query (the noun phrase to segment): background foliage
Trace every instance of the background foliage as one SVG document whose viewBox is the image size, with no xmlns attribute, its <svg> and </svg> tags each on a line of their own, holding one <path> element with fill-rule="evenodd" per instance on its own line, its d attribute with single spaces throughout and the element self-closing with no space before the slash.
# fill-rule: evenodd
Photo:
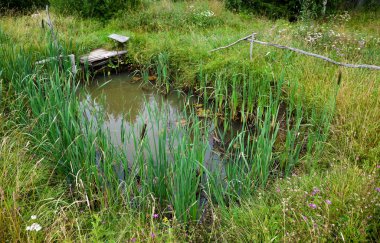
<svg viewBox="0 0 380 243">
<path fill-rule="evenodd" d="M 48 3 L 48 0 L 1 0 L 0 3 L 0 11 L 3 11 L 7 9 L 19 10 L 23 10 L 30 9 L 37 7 L 41 7 Z"/>
<path fill-rule="evenodd" d="M 140 2 L 140 0 L 50 0 L 51 5 L 60 12 L 67 13 L 71 13 L 75 12 L 80 15 L 84 17 L 97 17 L 103 19 L 108 19 L 116 13 L 120 11 L 127 10 L 131 8 L 135 8 Z"/>
<path fill-rule="evenodd" d="M 375 6 L 380 6 L 380 0 L 224 0 L 225 5 L 230 9 L 236 11 L 243 11 L 256 13 L 267 16 L 271 18 L 278 18 L 287 17 L 291 20 L 295 20 L 300 17 L 307 18 L 316 18 L 325 14 L 330 14 L 340 10 L 349 10 L 361 8 L 372 8 Z M 75 13 L 83 17 L 96 17 L 100 19 L 109 19 L 117 13 L 136 8 L 143 3 L 148 4 L 157 4 L 157 1 L 149 0 L 61 0 L 9 0 L 5 2 L 0 1 L 0 10 L 12 9 L 17 11 L 38 8 L 50 3 L 51 6 L 59 12 L 66 14 L 71 14 Z M 192 2 L 186 0 L 183 2 Z"/>
<path fill-rule="evenodd" d="M 313 15 L 313 17 L 321 16 L 325 13 L 331 13 L 340 10 L 346 10 L 359 8 L 364 7 L 372 7 L 375 5 L 379 5 L 380 1 L 376 0 L 304 0 L 226 0 L 226 4 L 228 8 L 238 11 L 245 10 L 245 11 L 254 12 L 266 15 L 273 18 L 288 17 L 295 17 L 304 14 Z"/>
</svg>

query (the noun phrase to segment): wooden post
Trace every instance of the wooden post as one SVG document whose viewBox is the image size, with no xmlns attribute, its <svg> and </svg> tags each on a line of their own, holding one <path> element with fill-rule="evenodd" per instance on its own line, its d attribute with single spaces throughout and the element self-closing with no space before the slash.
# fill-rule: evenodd
<svg viewBox="0 0 380 243">
<path fill-rule="evenodd" d="M 73 54 L 68 55 L 69 58 L 71 63 L 71 69 L 73 76 L 75 76 L 77 72 L 77 68 L 75 62 L 75 55 Z"/>
<path fill-rule="evenodd" d="M 255 35 L 255 33 L 252 33 L 251 39 L 250 50 L 250 60 L 252 60 L 253 56 L 253 47 Z"/>
<path fill-rule="evenodd" d="M 50 6 L 46 5 L 46 12 L 47 18 L 46 23 L 47 21 L 47 26 L 50 28 L 52 40 L 54 44 L 55 48 L 57 48 L 58 51 L 59 49 L 58 42 L 56 34 L 54 30 L 53 24 L 50 18 L 49 11 L 49 7 Z"/>
</svg>

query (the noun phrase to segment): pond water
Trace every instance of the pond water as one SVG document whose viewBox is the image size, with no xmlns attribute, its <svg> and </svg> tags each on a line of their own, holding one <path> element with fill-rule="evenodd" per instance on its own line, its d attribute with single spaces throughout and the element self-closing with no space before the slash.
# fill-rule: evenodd
<svg viewBox="0 0 380 243">
<path fill-rule="evenodd" d="M 140 81 L 135 81 L 128 73 L 104 77 L 99 77 L 86 87 L 86 92 L 80 96 L 81 104 L 86 106 L 86 116 L 90 119 L 94 119 L 98 111 L 105 115 L 105 119 L 103 123 L 103 128 L 109 130 L 112 143 L 117 147 L 125 151 L 130 164 L 133 163 L 136 152 L 136 140 L 140 140 L 142 130 L 146 127 L 145 139 L 149 146 L 153 148 L 157 147 L 159 133 L 164 126 L 168 131 L 172 127 L 178 126 L 187 122 L 183 116 L 186 102 L 188 102 L 187 98 L 178 92 L 173 92 L 166 96 L 161 95 L 154 87 L 144 84 Z M 213 167 L 214 162 L 221 161 L 218 153 L 214 152 L 215 141 L 213 140 L 212 127 L 207 135 L 208 147 L 205 151 L 205 162 L 209 165 L 206 167 Z M 165 122 L 157 123 L 157 116 Z M 127 135 L 123 138 L 123 129 Z M 172 136 L 169 133 L 168 140 Z M 181 134 L 176 134 L 176 136 L 181 136 Z M 154 149 L 152 153 L 157 153 Z"/>
</svg>

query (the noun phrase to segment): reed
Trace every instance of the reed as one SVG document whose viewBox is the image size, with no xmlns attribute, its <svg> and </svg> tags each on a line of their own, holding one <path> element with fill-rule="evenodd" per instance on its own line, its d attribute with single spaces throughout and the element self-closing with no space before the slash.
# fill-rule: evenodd
<svg viewBox="0 0 380 243">
<path fill-rule="evenodd" d="M 270 177 L 289 176 L 292 172 L 293 168 L 312 155 L 313 159 L 318 160 L 328 133 L 331 120 L 331 111 L 329 107 L 334 107 L 334 103 L 327 107 L 321 112 L 316 108 L 311 108 L 304 107 L 297 95 L 300 90 L 297 82 L 285 82 L 283 73 L 274 85 L 268 75 L 262 74 L 245 73 L 232 76 L 230 81 L 224 70 L 214 76 L 213 87 L 208 87 L 209 79 L 207 75 L 200 81 L 203 100 L 203 110 L 214 110 L 214 121 L 222 114 L 223 128 L 217 130 L 218 137 L 228 146 L 222 161 L 224 168 L 210 173 L 208 192 L 211 198 L 217 199 L 219 204 L 225 205 L 232 201 L 239 201 L 255 192 L 257 188 L 268 185 Z M 230 121 L 235 119 L 239 114 L 241 121 L 241 126 L 231 140 L 226 140 L 227 131 L 231 129 Z M 335 100 L 336 93 L 331 95 L 331 100 Z M 283 116 L 279 117 L 280 109 Z M 306 150 L 301 152 L 305 146 Z"/>
<path fill-rule="evenodd" d="M 165 92 L 167 95 L 170 91 L 170 86 L 169 67 L 169 55 L 166 53 L 161 53 L 158 55 L 157 66 L 157 74 L 158 78 L 157 82 L 160 87 L 164 87 Z"/>
<path fill-rule="evenodd" d="M 197 119 L 194 113 L 190 114 L 185 113 L 181 114 L 192 123 L 186 124 L 173 124 L 173 121 L 168 121 L 164 111 L 166 107 L 147 107 L 148 111 L 148 118 L 141 123 L 147 126 L 146 131 L 153 140 L 148 140 L 138 135 L 138 131 L 141 131 L 141 127 L 127 131 L 125 137 L 132 140 L 134 147 L 133 161 L 127 163 L 131 165 L 132 171 L 136 171 L 138 175 L 139 185 L 132 190 L 131 195 L 138 200 L 141 207 L 147 210 L 152 207 L 150 197 L 154 200 L 157 213 L 168 211 L 167 207 L 172 208 L 170 212 L 166 212 L 171 216 L 184 223 L 197 220 L 200 216 L 199 191 L 202 175 L 205 152 L 208 146 L 208 144 L 203 134 L 205 129 Z M 126 165 L 124 173 L 129 173 L 129 169 Z"/>
</svg>

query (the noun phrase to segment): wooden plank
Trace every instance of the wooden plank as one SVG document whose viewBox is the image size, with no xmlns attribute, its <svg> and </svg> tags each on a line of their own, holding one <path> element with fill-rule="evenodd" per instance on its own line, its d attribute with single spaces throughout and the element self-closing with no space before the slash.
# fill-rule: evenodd
<svg viewBox="0 0 380 243">
<path fill-rule="evenodd" d="M 111 58 L 120 56 L 126 54 L 127 52 L 126 50 L 120 51 L 108 51 L 104 49 L 96 49 L 88 54 L 81 57 L 80 60 L 80 61 L 82 64 L 88 62 L 89 66 L 90 65 L 95 62 L 109 59 Z"/>
<path fill-rule="evenodd" d="M 57 60 L 57 57 L 51 57 L 35 62 L 36 65 L 42 65 L 46 63 L 50 62 L 54 60 Z M 61 58 L 64 56 L 60 55 L 59 58 Z"/>
<path fill-rule="evenodd" d="M 62 59 L 66 56 L 60 55 L 57 57 L 51 57 L 35 62 L 36 65 L 45 65 L 43 64 L 56 60 L 54 61 L 59 60 L 61 63 Z M 75 55 L 73 54 L 69 54 L 71 55 L 67 55 L 70 61 L 72 69 L 71 69 L 73 74 L 75 75 L 77 72 L 78 71 L 77 68 L 75 61 Z"/>
<path fill-rule="evenodd" d="M 131 37 L 128 37 L 116 34 L 112 34 L 108 36 L 110 38 L 121 43 L 123 43 L 127 42 L 130 38 Z"/>
</svg>

